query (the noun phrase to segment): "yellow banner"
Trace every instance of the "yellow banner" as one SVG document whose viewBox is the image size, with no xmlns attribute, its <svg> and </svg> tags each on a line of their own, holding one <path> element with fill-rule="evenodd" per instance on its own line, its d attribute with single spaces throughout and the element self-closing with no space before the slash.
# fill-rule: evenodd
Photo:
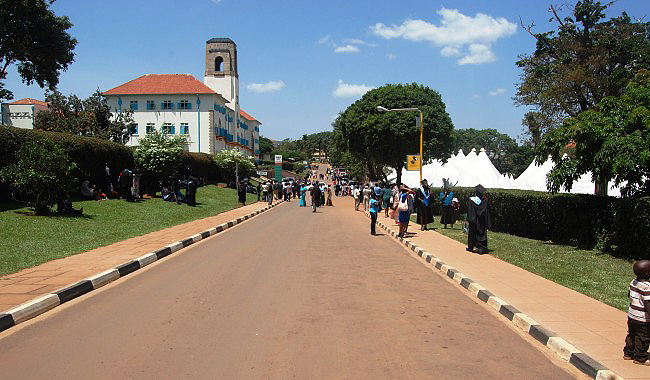
<svg viewBox="0 0 650 380">
<path fill-rule="evenodd" d="M 420 155 L 407 155 L 407 170 L 410 171 L 419 171 L 421 166 L 421 162 Z"/>
</svg>

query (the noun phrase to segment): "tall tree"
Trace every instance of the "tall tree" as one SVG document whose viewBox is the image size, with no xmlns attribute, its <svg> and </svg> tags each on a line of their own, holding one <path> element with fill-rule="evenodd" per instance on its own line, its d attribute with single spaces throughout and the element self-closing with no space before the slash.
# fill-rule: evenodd
<svg viewBox="0 0 650 380">
<path fill-rule="evenodd" d="M 66 31 L 71 28 L 72 24 L 66 16 L 56 16 L 48 7 L 55 1 L 33 0 L 0 0 L 0 99 L 13 99 L 13 93 L 5 88 L 3 82 L 7 77 L 7 68 L 13 64 L 17 64 L 17 70 L 24 83 L 29 84 L 36 82 L 41 88 L 46 86 L 52 91 L 58 83 L 61 71 L 65 70 L 74 60 L 73 50 L 78 42 Z"/>
<path fill-rule="evenodd" d="M 533 33 L 533 25 L 528 26 L 527 30 L 536 40 L 536 49 L 532 55 L 522 55 L 516 65 L 522 69 L 521 81 L 514 99 L 516 104 L 532 106 L 544 116 L 538 119 L 544 122 L 542 129 L 560 125 L 566 116 L 576 116 L 581 112 L 591 110 L 606 96 L 620 96 L 628 83 L 639 69 L 650 67 L 650 22 L 634 22 L 624 11 L 621 16 L 605 20 L 605 11 L 611 3 L 603 4 L 599 1 L 585 0 L 576 3 L 570 15 L 563 18 L 560 14 L 563 9 L 552 6 L 548 9 L 552 16 L 550 21 L 557 23 L 557 30 L 540 33 Z"/>
<path fill-rule="evenodd" d="M 419 152 L 420 131 L 415 122 L 418 112 L 398 112 L 378 113 L 376 106 L 382 106 L 390 109 L 416 107 L 424 113 L 424 162 L 437 158 L 446 161 L 453 149 L 452 138 L 453 124 L 439 93 L 425 86 L 414 83 L 412 84 L 388 84 L 370 91 L 340 114 L 333 124 L 334 128 L 333 137 L 337 150 L 348 153 L 347 157 L 364 163 L 370 176 L 376 179 L 383 177 L 383 166 L 389 166 L 397 171 L 397 181 L 401 182 L 401 172 L 404 166 L 407 154 L 414 154 Z"/>
<path fill-rule="evenodd" d="M 38 129 L 69 133 L 78 135 L 101 138 L 124 144 L 128 141 L 135 128 L 132 110 L 126 110 L 113 115 L 110 110 L 105 96 L 98 90 L 92 95 L 83 101 L 75 95 L 65 96 L 56 90 L 46 96 L 49 109 L 37 113 L 34 123 L 34 128 Z"/>
<path fill-rule="evenodd" d="M 260 136 L 259 141 L 260 141 L 259 146 L 260 146 L 259 150 L 261 155 L 270 154 L 271 154 L 274 148 L 272 141 L 266 137 Z"/>
<path fill-rule="evenodd" d="M 537 159 L 541 161 L 545 160 L 547 155 L 551 155 L 556 164 L 548 176 L 549 187 L 556 192 L 562 187 L 570 191 L 572 183 L 582 175 L 591 172 L 596 185 L 596 194 L 606 195 L 608 180 L 613 179 L 616 184 L 623 186 L 622 196 L 650 195 L 650 70 L 640 70 L 636 77 L 626 88 L 625 92 L 620 96 L 603 98 L 595 109 L 583 112 L 574 117 L 567 118 L 561 126 L 547 134 L 539 147 Z M 573 156 L 562 156 L 563 149 L 570 142 L 575 142 L 575 151 Z"/>
</svg>

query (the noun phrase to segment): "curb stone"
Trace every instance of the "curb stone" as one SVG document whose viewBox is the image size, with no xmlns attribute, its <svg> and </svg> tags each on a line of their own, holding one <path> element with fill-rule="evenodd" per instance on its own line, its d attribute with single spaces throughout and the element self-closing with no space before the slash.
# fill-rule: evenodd
<svg viewBox="0 0 650 380">
<path fill-rule="evenodd" d="M 282 201 L 272 204 L 261 209 L 199 233 L 139 257 L 75 283 L 66 286 L 49 294 L 45 294 L 13 308 L 0 313 L 0 332 L 4 331 L 21 323 L 44 313 L 62 304 L 99 288 L 136 271 L 181 249 L 221 232 L 274 207 L 284 202 Z"/>
<path fill-rule="evenodd" d="M 527 333 L 549 349 L 557 356 L 572 365 L 583 373 L 597 380 L 624 380 L 622 378 L 602 364 L 592 358 L 575 347 L 552 331 L 539 324 L 527 315 L 497 296 L 450 265 L 443 262 L 409 240 L 398 237 L 394 230 L 382 222 L 377 222 L 379 226 L 410 250 L 416 253 L 437 269 L 444 275 L 448 277 L 473 294 L 478 299 L 494 308 L 501 315 L 511 322 L 519 329 Z M 366 217 L 370 217 L 369 213 L 365 212 Z M 2 321 L 0 314 L 0 326 Z"/>
</svg>

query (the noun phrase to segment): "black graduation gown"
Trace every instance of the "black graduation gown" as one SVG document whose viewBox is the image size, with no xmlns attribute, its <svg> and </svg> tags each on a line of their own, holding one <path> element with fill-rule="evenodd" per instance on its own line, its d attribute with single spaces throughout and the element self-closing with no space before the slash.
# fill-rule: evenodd
<svg viewBox="0 0 650 380">
<path fill-rule="evenodd" d="M 242 184 L 241 183 L 238 187 L 238 199 L 239 203 L 245 203 L 246 199 L 246 185 Z"/>
<path fill-rule="evenodd" d="M 421 225 L 426 224 L 432 223 L 433 221 L 432 204 L 433 198 L 430 193 L 431 189 L 429 187 L 428 192 L 429 195 L 428 200 L 428 205 L 425 205 L 424 200 L 425 196 L 420 188 L 416 191 L 414 204 L 417 215 L 416 222 Z"/>
<path fill-rule="evenodd" d="M 490 206 L 489 201 L 485 200 L 478 205 L 470 199 L 468 202 L 468 206 L 467 219 L 469 223 L 468 240 L 468 247 L 471 251 L 475 247 L 479 248 L 479 253 L 487 253 L 487 230 L 492 227 L 492 221 L 490 211 Z"/>
</svg>

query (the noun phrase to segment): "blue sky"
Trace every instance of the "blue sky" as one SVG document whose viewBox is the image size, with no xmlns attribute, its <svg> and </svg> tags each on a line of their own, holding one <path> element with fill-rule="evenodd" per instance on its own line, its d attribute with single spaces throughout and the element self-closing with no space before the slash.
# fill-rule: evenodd
<svg viewBox="0 0 650 380">
<path fill-rule="evenodd" d="M 549 22 L 548 1 L 495 0 L 415 1 L 271 1 L 245 0 L 131 1 L 115 0 L 110 2 L 58 0 L 52 7 L 56 14 L 68 16 L 74 25 L 70 32 L 78 40 L 75 61 L 60 77 L 59 91 L 87 98 L 96 88 L 107 90 L 144 74 L 189 73 L 202 81 L 205 68 L 205 41 L 213 37 L 229 37 L 237 43 L 239 56 L 240 102 L 244 109 L 263 123 L 261 135 L 276 139 L 295 138 L 305 134 L 329 130 L 336 115 L 359 98 L 365 90 L 385 84 L 418 82 L 437 90 L 441 95 L 456 128 L 494 128 L 515 138 L 522 132 L 521 119 L 527 108 L 514 106 L 512 100 L 521 71 L 514 65 L 518 55 L 533 52 L 535 41 L 519 24 L 520 17 L 526 24 L 534 22 L 539 33 L 556 27 Z M 37 86 L 25 86 L 12 67 L 5 85 L 17 99 L 28 97 L 44 99 L 44 91 Z M 624 10 L 633 17 L 648 19 L 647 0 L 620 0 L 609 8 L 609 16 L 617 16 Z"/>
</svg>

